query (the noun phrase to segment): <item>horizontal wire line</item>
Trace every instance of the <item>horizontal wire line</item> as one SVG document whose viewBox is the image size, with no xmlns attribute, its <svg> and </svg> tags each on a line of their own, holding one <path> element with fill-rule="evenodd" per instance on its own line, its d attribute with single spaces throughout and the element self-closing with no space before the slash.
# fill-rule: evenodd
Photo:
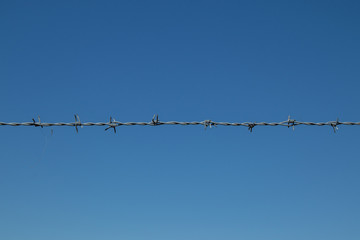
<svg viewBox="0 0 360 240">
<path fill-rule="evenodd" d="M 0 126 L 30 126 L 41 127 L 64 126 L 76 127 L 97 126 L 106 126 L 110 128 L 114 128 L 121 126 L 148 126 L 171 125 L 204 125 L 205 127 L 220 126 L 243 126 L 248 127 L 250 131 L 256 126 L 280 126 L 293 127 L 301 125 L 310 126 L 330 126 L 334 128 L 334 132 L 337 126 L 342 125 L 347 125 L 351 126 L 360 125 L 360 122 L 342 122 L 338 121 L 318 122 L 304 122 L 288 119 L 287 121 L 275 122 L 217 122 L 209 120 L 199 121 L 186 122 L 176 121 L 171 121 L 163 122 L 158 120 L 154 118 L 151 122 L 121 122 L 110 120 L 110 122 L 80 122 L 77 115 L 75 116 L 76 122 L 60 122 L 52 123 L 40 122 L 40 117 L 38 122 L 32 121 L 34 122 L 0 122 Z"/>
</svg>

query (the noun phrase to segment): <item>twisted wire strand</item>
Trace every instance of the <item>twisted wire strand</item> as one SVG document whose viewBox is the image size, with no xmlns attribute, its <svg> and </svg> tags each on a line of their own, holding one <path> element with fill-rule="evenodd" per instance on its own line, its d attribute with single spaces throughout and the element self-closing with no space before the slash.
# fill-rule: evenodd
<svg viewBox="0 0 360 240">
<path fill-rule="evenodd" d="M 53 123 L 41 122 L 39 116 L 37 123 L 33 118 L 33 122 L 0 122 L 0 126 L 24 126 L 47 127 L 57 127 L 64 126 L 75 127 L 78 133 L 78 127 L 99 126 L 105 126 L 107 130 L 112 128 L 116 134 L 116 127 L 123 126 L 148 126 L 171 125 L 181 125 L 185 126 L 194 125 L 202 125 L 206 128 L 216 126 L 243 126 L 248 128 L 252 133 L 252 129 L 256 126 L 280 126 L 291 127 L 294 129 L 295 126 L 303 125 L 308 126 L 329 126 L 333 127 L 335 133 L 339 125 L 360 126 L 360 122 L 342 122 L 338 120 L 334 121 L 322 122 L 306 122 L 298 121 L 288 118 L 288 120 L 279 122 L 217 122 L 209 120 L 199 121 L 193 121 L 189 122 L 183 121 L 161 121 L 158 119 L 158 115 L 154 115 L 153 119 L 149 122 L 122 122 L 116 121 L 111 116 L 109 122 L 81 122 L 78 115 L 74 115 L 75 117 L 75 122 L 57 122 Z"/>
</svg>

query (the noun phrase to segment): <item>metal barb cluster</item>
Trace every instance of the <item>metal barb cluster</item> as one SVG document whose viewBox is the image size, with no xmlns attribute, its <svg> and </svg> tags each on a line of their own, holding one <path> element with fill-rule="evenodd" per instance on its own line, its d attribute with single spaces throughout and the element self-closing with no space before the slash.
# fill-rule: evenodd
<svg viewBox="0 0 360 240">
<path fill-rule="evenodd" d="M 291 118 L 289 114 L 288 118 L 288 122 L 287 120 L 288 126 L 288 128 L 292 127 L 293 130 L 295 130 L 296 120 L 292 119 Z"/>
<path fill-rule="evenodd" d="M 38 116 L 38 122 L 37 124 L 34 118 L 32 119 L 33 121 L 33 126 L 38 127 L 39 125 L 42 129 L 44 127 L 42 126 L 40 116 Z"/>
<path fill-rule="evenodd" d="M 204 123 L 203 124 L 206 131 L 207 127 L 212 128 L 212 126 L 215 126 L 216 128 L 216 123 L 210 120 L 206 120 L 202 122 Z"/>
<path fill-rule="evenodd" d="M 256 125 L 255 121 L 254 123 L 248 123 L 248 129 L 251 133 L 253 129 Z"/>
<path fill-rule="evenodd" d="M 153 126 L 161 125 L 160 124 L 160 123 L 158 115 L 159 114 L 155 114 L 152 119 L 151 122 Z"/>
<path fill-rule="evenodd" d="M 74 125 L 77 133 L 78 133 L 78 126 L 82 127 L 82 126 L 79 116 L 76 114 L 74 115 L 75 119 Z"/>
<path fill-rule="evenodd" d="M 106 131 L 111 128 L 113 128 L 115 134 L 116 132 L 116 127 L 118 126 L 115 120 L 116 119 L 113 119 L 110 115 L 110 120 L 108 124 L 109 128 L 108 126 L 105 130 Z"/>
<path fill-rule="evenodd" d="M 247 127 L 250 132 L 252 132 L 255 126 L 285 126 L 294 130 L 296 126 L 300 125 L 311 126 L 329 126 L 333 128 L 334 134 L 338 129 L 338 125 L 360 126 L 360 122 L 340 122 L 338 118 L 336 121 L 320 122 L 303 122 L 292 119 L 289 115 L 287 121 L 277 122 L 215 122 L 211 120 L 197 121 L 189 122 L 171 121 L 163 122 L 159 120 L 158 114 L 155 114 L 150 122 L 119 122 L 114 119 L 111 116 L 109 122 L 81 122 L 79 117 L 76 113 L 74 116 L 75 120 L 74 122 L 66 123 L 62 122 L 52 123 L 41 122 L 39 115 L 37 123 L 34 118 L 31 122 L 0 122 L 0 126 L 33 126 L 38 127 L 67 126 L 75 127 L 76 132 L 78 133 L 78 127 L 91 126 L 106 126 L 105 131 L 112 128 L 116 134 L 116 128 L 120 126 L 148 126 L 171 125 L 181 125 L 185 126 L 192 125 L 203 125 L 205 129 L 210 128 L 217 126 L 242 126 Z"/>
<path fill-rule="evenodd" d="M 335 134 L 337 129 L 338 131 L 338 127 L 337 127 L 340 123 L 338 117 L 336 121 L 337 122 L 332 122 L 331 125 L 333 128 Z"/>
</svg>

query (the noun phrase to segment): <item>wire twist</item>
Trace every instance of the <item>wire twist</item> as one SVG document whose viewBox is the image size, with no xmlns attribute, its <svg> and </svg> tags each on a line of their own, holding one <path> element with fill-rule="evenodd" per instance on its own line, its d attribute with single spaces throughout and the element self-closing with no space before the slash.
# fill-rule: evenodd
<svg viewBox="0 0 360 240">
<path fill-rule="evenodd" d="M 197 121 L 188 122 L 176 121 L 160 121 L 158 114 L 155 114 L 150 122 L 119 122 L 114 119 L 111 116 L 109 122 L 81 122 L 79 117 L 76 113 L 74 116 L 75 120 L 76 121 L 67 123 L 65 122 L 60 122 L 50 123 L 42 122 L 39 115 L 37 123 L 34 118 L 31 122 L 0 122 L 0 126 L 22 126 L 49 127 L 58 126 L 56 127 L 64 126 L 68 126 L 75 127 L 76 132 L 78 133 L 78 127 L 100 126 L 104 126 L 106 131 L 111 128 L 112 128 L 116 134 L 116 128 L 120 126 L 147 126 L 170 125 L 180 125 L 184 126 L 195 125 L 203 125 L 205 129 L 210 128 L 214 126 L 242 126 L 247 127 L 250 132 L 252 132 L 255 126 L 285 126 L 294 130 L 296 126 L 302 125 L 307 126 L 331 126 L 335 134 L 338 129 L 339 129 L 338 125 L 356 126 L 360 126 L 360 122 L 340 122 L 338 118 L 336 121 L 320 122 L 304 122 L 291 119 L 289 115 L 287 121 L 275 122 L 216 122 L 211 120 Z"/>
</svg>

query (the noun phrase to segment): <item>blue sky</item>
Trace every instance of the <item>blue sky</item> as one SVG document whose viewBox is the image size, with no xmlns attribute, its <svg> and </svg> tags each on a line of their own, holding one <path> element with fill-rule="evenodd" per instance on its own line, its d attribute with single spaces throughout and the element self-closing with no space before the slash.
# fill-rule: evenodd
<svg viewBox="0 0 360 240">
<path fill-rule="evenodd" d="M 82 121 L 107 121 L 111 115 L 118 121 L 150 121 L 154 113 L 159 113 L 160 120 L 197 121 L 208 119 L 215 121 L 284 121 L 289 114 L 299 121 L 332 121 L 338 117 L 344 121 L 360 121 L 359 103 L 360 19 L 360 4 L 356 1 L 72 1 L 2 1 L 0 8 L 0 121 L 29 121 L 39 115 L 44 122 L 73 121 L 73 114 L 78 113 Z M 74 128 L 53 128 L 53 136 L 50 128 L 20 127 L 0 127 L 0 238 L 12 240 L 79 239 L 157 239 L 251 239 L 295 239 L 360 239 L 359 141 L 360 127 L 341 126 L 335 135 L 330 127 L 298 127 L 294 130 L 280 127 L 255 127 L 251 134 L 245 127 L 218 127 L 206 130 L 200 126 L 176 126 L 140 127 L 119 127 L 116 135 L 102 127 L 82 128 L 77 135 Z"/>
</svg>

